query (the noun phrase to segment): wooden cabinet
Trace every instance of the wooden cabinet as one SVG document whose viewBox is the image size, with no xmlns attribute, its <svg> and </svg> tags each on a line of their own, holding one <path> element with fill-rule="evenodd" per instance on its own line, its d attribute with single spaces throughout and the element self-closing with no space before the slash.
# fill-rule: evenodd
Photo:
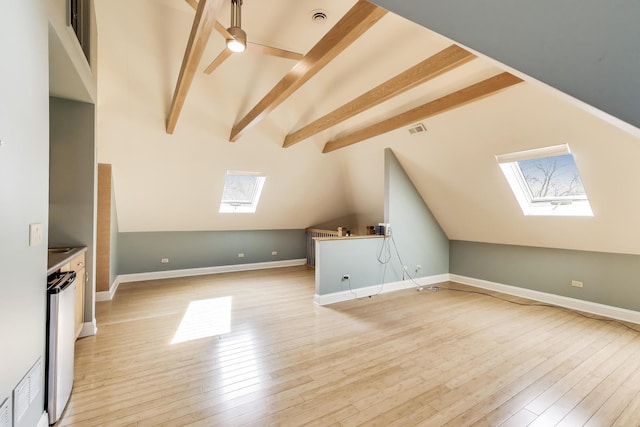
<svg viewBox="0 0 640 427">
<path fill-rule="evenodd" d="M 61 267 L 60 271 L 76 271 L 76 307 L 75 314 L 76 338 L 78 337 L 82 329 L 84 322 L 84 296 L 86 280 L 87 280 L 85 264 L 85 252 L 77 255 L 68 263 Z"/>
</svg>

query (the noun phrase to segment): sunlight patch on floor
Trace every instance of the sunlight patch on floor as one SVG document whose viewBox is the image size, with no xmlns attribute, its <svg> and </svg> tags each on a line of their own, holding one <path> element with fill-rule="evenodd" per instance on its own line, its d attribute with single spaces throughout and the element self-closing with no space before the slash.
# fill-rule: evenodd
<svg viewBox="0 0 640 427">
<path fill-rule="evenodd" d="M 230 333 L 231 319 L 232 296 L 202 300 L 192 301 L 189 305 L 171 342 L 173 344 Z"/>
</svg>

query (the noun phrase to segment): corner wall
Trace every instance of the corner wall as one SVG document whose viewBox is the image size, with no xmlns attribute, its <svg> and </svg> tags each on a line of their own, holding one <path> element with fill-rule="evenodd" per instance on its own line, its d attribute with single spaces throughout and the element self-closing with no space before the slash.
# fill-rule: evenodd
<svg viewBox="0 0 640 427">
<path fill-rule="evenodd" d="M 385 152 L 385 222 L 391 224 L 393 241 L 404 266 L 407 266 L 409 274 L 417 277 L 438 275 L 449 272 L 449 240 L 391 149 L 387 148 Z M 422 269 L 415 272 L 417 265 L 421 265 Z"/>
<path fill-rule="evenodd" d="M 95 264 L 97 169 L 95 150 L 95 105 L 66 99 L 50 98 L 50 160 L 49 205 L 50 213 L 49 246 L 54 247 L 77 246 L 87 246 L 86 263 L 88 279 L 85 285 L 85 299 L 84 322 L 92 322 L 94 318 Z"/>
<path fill-rule="evenodd" d="M 322 296 L 347 292 L 345 296 L 352 297 L 356 294 L 347 295 L 350 291 L 408 279 L 407 275 L 403 273 L 403 265 L 407 266 L 407 274 L 413 278 L 432 277 L 449 273 L 449 240 L 434 217 L 390 148 L 385 150 L 385 204 L 384 208 L 385 222 L 391 223 L 392 238 L 351 238 L 316 240 L 316 296 Z M 390 289 L 398 289 L 396 285 L 390 287 L 371 288 L 372 293 L 385 292 Z M 350 275 L 350 280 L 342 280 L 343 275 Z M 381 261 L 389 260 L 386 267 Z M 421 266 L 421 270 L 416 271 L 417 264 Z"/>
<path fill-rule="evenodd" d="M 44 0 L 0 1 L 0 50 L 3 64 L 0 68 L 0 267 L 2 274 L 0 286 L 0 404 L 7 398 L 11 409 L 12 391 L 35 362 L 40 359 L 42 363 L 40 377 L 34 379 L 40 390 L 14 427 L 34 427 L 44 413 L 44 368 L 46 309 L 46 294 L 49 150 L 47 15 Z M 36 246 L 29 246 L 29 226 L 33 223 L 44 224 L 43 242 Z"/>
</svg>

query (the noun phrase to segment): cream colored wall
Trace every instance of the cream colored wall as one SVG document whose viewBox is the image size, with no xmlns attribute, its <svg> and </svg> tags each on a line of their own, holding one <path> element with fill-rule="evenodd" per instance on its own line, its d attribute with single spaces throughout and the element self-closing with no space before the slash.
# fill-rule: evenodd
<svg viewBox="0 0 640 427">
<path fill-rule="evenodd" d="M 390 146 L 450 239 L 609 252 L 640 254 L 640 231 L 635 223 L 640 214 L 640 199 L 634 195 L 640 172 L 636 166 L 640 153 L 640 130 L 618 125 L 610 118 L 523 75 L 527 82 L 487 98 L 423 121 L 429 131 L 412 137 L 402 128 L 327 155 L 320 154 L 326 141 L 424 103 L 498 73 L 506 67 L 483 57 L 285 150 L 281 146 L 284 136 L 451 44 L 449 40 L 394 15 L 387 16 L 234 144 L 227 142 L 232 125 L 271 89 L 293 65 L 291 61 L 248 54 L 232 57 L 210 76 L 197 73 L 174 135 L 165 134 L 164 124 L 194 12 L 182 3 L 135 1 L 98 1 L 99 46 L 98 161 L 113 164 L 120 231 L 231 230 L 302 228 L 354 216 L 360 226 L 380 222 L 383 215 L 383 151 Z M 592 218 L 524 217 L 496 162 L 494 155 L 568 142 L 572 148 L 595 214 Z M 285 22 L 276 15 L 286 6 L 301 8 L 301 2 L 279 1 L 246 5 L 243 24 L 254 40 L 293 50 L 309 49 L 323 33 L 312 25 L 299 23 L 292 15 Z M 260 205 L 255 215 L 219 215 L 217 211 L 226 169 L 255 170 L 268 174 Z M 224 42 L 213 32 L 200 69 L 219 53 Z M 344 13 L 351 3 L 327 2 Z M 223 9 L 220 21 L 228 19 Z M 396 45 L 398 39 L 409 42 Z"/>
<path fill-rule="evenodd" d="M 417 187 L 452 240 L 467 240 L 484 242 L 621 253 L 640 254 L 640 229 L 635 225 L 640 213 L 640 200 L 635 189 L 640 179 L 640 170 L 637 166 L 640 155 L 640 136 L 615 127 L 557 97 L 536 89 L 533 85 L 521 85 L 489 98 L 425 122 L 429 131 L 421 145 L 398 146 L 395 152 L 407 171 L 415 180 Z M 594 213 L 594 217 L 527 217 L 523 215 L 495 159 L 494 155 L 565 143 L 571 147 Z"/>
<path fill-rule="evenodd" d="M 294 62 L 276 58 L 261 66 L 233 69 L 233 58 L 226 65 L 225 77 L 212 78 L 199 73 L 193 84 L 174 135 L 166 134 L 164 124 L 193 15 L 148 1 L 134 2 L 122 1 L 96 4 L 100 28 L 99 61 L 98 156 L 100 162 L 112 163 L 120 231 L 215 230 L 272 229 L 303 228 L 348 213 L 343 167 L 334 158 L 320 155 L 316 145 L 307 144 L 285 151 L 279 146 L 284 135 L 269 118 L 236 143 L 229 143 L 227 137 L 238 113 L 247 103 L 248 94 L 264 93 L 292 66 Z M 218 214 L 226 170 L 243 170 L 263 172 L 268 177 L 256 215 Z M 218 46 L 213 41 L 206 57 L 214 58 Z M 242 83 L 238 86 L 230 84 L 227 77 Z"/>
</svg>

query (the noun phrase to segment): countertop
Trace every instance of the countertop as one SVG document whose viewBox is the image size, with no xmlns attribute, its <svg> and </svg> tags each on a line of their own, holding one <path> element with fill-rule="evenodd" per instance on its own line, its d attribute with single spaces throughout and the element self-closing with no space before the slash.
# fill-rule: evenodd
<svg viewBox="0 0 640 427">
<path fill-rule="evenodd" d="M 47 275 L 51 274 L 57 270 L 62 266 L 67 263 L 71 261 L 71 259 L 87 250 L 87 246 L 82 246 L 80 247 L 73 247 L 53 248 L 49 248 L 48 253 L 48 266 Z"/>
</svg>

